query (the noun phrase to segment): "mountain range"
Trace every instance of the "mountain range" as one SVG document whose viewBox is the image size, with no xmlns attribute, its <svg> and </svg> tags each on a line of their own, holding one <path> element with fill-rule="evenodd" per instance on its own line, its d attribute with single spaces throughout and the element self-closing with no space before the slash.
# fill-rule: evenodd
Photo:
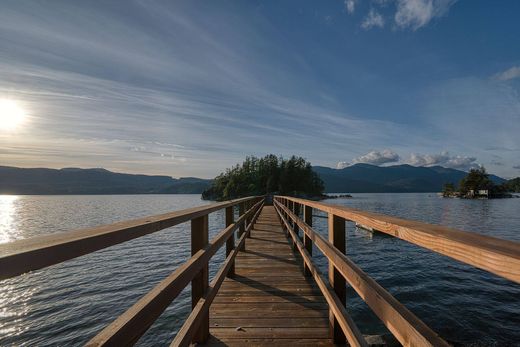
<svg viewBox="0 0 520 347">
<path fill-rule="evenodd" d="M 98 168 L 90 169 L 69 168 L 59 169 L 35 168 L 21 168 L 0 166 L 0 194 L 185 194 L 200 193 L 211 184 L 211 180 L 189 177 L 176 179 L 168 176 L 157 176 L 117 173 Z"/>
<path fill-rule="evenodd" d="M 0 166 L 0 194 L 199 194 L 210 185 L 212 180 L 189 177 L 180 178 L 176 179 L 168 176 L 155 176 L 117 173 L 98 168 L 90 169 L 69 168 L 59 169 L 35 168 L 23 168 Z M 314 165 L 313 170 L 319 174 L 325 185 L 325 192 L 357 193 L 366 192 L 440 192 L 444 184 L 449 182 L 458 183 L 467 173 L 463 171 L 439 166 L 427 167 L 417 167 L 409 165 L 399 165 L 383 167 L 366 164 L 357 164 L 341 169 L 336 169 Z M 503 183 L 504 179 L 494 175 L 490 175 L 491 180 L 498 184 Z"/>
<path fill-rule="evenodd" d="M 445 183 L 450 183 L 458 184 L 461 179 L 468 174 L 463 171 L 439 166 L 425 167 L 418 167 L 405 164 L 383 167 L 366 164 L 357 164 L 341 169 L 336 169 L 319 166 L 312 167 L 318 173 L 325 184 L 325 192 L 346 192 L 350 193 L 373 192 L 440 192 Z M 490 179 L 498 185 L 506 180 L 494 175 L 490 175 Z"/>
</svg>

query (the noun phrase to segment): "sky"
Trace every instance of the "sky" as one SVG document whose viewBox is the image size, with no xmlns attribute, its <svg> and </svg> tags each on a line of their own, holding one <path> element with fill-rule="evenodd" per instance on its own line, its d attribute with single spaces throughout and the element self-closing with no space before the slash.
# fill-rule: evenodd
<svg viewBox="0 0 520 347">
<path fill-rule="evenodd" d="M 0 165 L 27 167 L 101 167 L 122 172 L 210 178 L 249 155 L 262 156 L 268 154 L 303 156 L 315 165 L 341 168 L 358 163 L 381 165 L 409 164 L 417 166 L 439 165 L 465 170 L 483 164 L 489 172 L 508 178 L 520 175 L 520 1 L 448 0 L 218 1 L 162 1 L 140 0 L 44 1 L 4 0 L 0 2 L 0 102 L 14 102 L 26 116 L 16 127 L 0 128 Z M 11 117 L 3 106 L 4 117 Z"/>
</svg>

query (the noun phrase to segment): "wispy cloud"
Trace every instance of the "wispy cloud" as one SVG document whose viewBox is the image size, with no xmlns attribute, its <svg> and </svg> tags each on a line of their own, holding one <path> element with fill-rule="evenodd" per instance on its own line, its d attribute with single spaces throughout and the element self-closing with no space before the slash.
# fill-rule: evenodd
<svg viewBox="0 0 520 347">
<path fill-rule="evenodd" d="M 455 0 L 397 0 L 397 10 L 394 17 L 396 25 L 401 28 L 411 28 L 412 30 L 416 30 L 428 24 L 433 18 L 440 17 L 446 14 L 451 6 L 457 1 Z"/>
<path fill-rule="evenodd" d="M 345 0 L 345 7 L 350 14 L 354 13 L 356 5 L 356 1 L 358 0 Z"/>
<path fill-rule="evenodd" d="M 504 71 L 498 73 L 493 76 L 493 78 L 502 81 L 506 81 L 514 79 L 520 78 L 520 66 L 514 66 Z"/>
<path fill-rule="evenodd" d="M 366 30 L 376 27 L 383 28 L 384 26 L 384 20 L 382 15 L 373 9 L 370 10 L 370 11 L 363 21 L 361 25 L 362 28 Z"/>
<path fill-rule="evenodd" d="M 513 170 L 514 169 L 520 170 L 520 165 L 517 165 L 513 166 Z"/>
<path fill-rule="evenodd" d="M 459 0 L 381 0 L 379 1 L 372 1 L 370 5 L 370 10 L 361 23 L 361 27 L 366 30 L 376 27 L 382 28 L 386 22 L 393 21 L 398 29 L 409 29 L 415 31 L 429 24 L 433 19 L 441 17 L 447 14 L 451 6 Z M 345 6 L 349 14 L 353 14 L 356 7 L 356 1 L 352 0 L 345 0 Z M 383 9 L 385 9 L 385 15 L 381 14 Z M 388 8 L 396 9 L 394 11 L 389 11 Z M 393 4 L 390 8 L 389 4 Z"/>
<path fill-rule="evenodd" d="M 2 8 L 0 15 L 0 30 L 10 38 L 0 37 L 0 74 L 3 78 L 0 88 L 0 95 L 22 100 L 30 114 L 30 121 L 20 134 L 0 134 L 0 155 L 5 165 L 62 167 L 67 166 L 101 166 L 120 171 L 170 174 L 174 176 L 192 175 L 210 177 L 249 154 L 300 154 L 331 162 L 337 154 L 330 151 L 339 144 L 359 152 L 368 141 L 377 145 L 403 131 L 402 126 L 386 120 L 365 119 L 291 91 L 299 89 L 302 82 L 300 74 L 267 54 L 261 67 L 249 58 L 252 51 L 263 55 L 267 38 L 257 33 L 273 29 L 262 22 L 254 31 L 246 20 L 215 7 L 214 15 L 221 19 L 218 28 L 210 27 L 196 13 L 184 12 L 160 3 L 146 7 L 140 2 L 129 2 L 125 18 L 112 8 L 91 6 L 87 3 L 66 2 L 55 6 L 41 6 L 37 3 L 13 3 L 22 8 Z M 63 20 L 51 20 L 59 13 Z M 160 145 L 172 142 L 176 147 Z"/>
</svg>

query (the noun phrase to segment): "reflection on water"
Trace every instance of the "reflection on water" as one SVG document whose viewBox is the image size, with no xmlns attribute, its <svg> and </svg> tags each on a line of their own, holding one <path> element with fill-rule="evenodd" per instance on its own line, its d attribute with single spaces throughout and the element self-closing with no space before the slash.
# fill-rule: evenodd
<svg viewBox="0 0 520 347">
<path fill-rule="evenodd" d="M 190 225 L 185 223 L 180 225 L 44 269 L 0 282 L 0 346 L 81 346 L 190 257 Z M 520 341 L 520 286 L 498 277 L 384 234 L 372 233 L 347 223 L 347 255 L 367 273 L 435 331 L 448 340 L 460 343 L 464 346 L 514 346 Z M 206 204 L 196 195 L 125 195 L 114 196 L 0 196 L 0 242 L 94 226 Z M 520 199 L 478 200 L 443 199 L 427 194 L 354 194 L 353 199 L 336 199 L 328 202 L 366 210 L 458 228 L 510 240 L 520 241 Z M 183 292 L 139 341 L 139 346 L 154 346 L 171 341 L 191 309 L 189 288 Z M 348 288 L 348 310 L 364 334 L 389 333 L 353 290 Z M 224 227 L 224 215 L 219 212 L 209 215 L 210 238 Z M 327 236 L 327 218 L 314 218 L 313 225 L 317 231 Z M 210 265 L 210 276 L 214 275 L 225 256 L 223 247 Z M 314 260 L 324 273 L 328 271 L 327 260 L 314 248 Z M 314 215 L 326 215 L 313 210 Z"/>
<path fill-rule="evenodd" d="M 0 195 L 0 243 L 4 243 L 12 241 L 16 239 L 16 231 L 17 229 L 15 225 L 16 205 L 16 201 L 18 200 L 18 196 L 10 195 Z"/>
</svg>

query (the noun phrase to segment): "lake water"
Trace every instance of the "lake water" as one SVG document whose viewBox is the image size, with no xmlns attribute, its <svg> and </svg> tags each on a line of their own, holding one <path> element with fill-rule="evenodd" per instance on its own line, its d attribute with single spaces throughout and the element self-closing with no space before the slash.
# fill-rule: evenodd
<svg viewBox="0 0 520 347">
<path fill-rule="evenodd" d="M 150 235 L 41 270 L 0 282 L 0 346 L 66 346 L 82 345 L 139 299 L 189 257 L 190 227 L 186 223 Z M 428 325 L 446 339 L 468 346 L 520 346 L 520 286 L 498 277 L 394 238 L 361 230 L 348 223 L 347 234 L 347 254 L 364 270 Z M 0 196 L 0 242 L 93 226 L 206 204 L 198 195 L 123 195 L 119 196 Z M 520 199 L 488 200 L 442 199 L 433 194 L 356 194 L 350 199 L 336 199 L 328 202 L 458 228 L 510 240 L 520 241 Z M 172 304 L 139 342 L 141 346 L 168 345 L 190 310 L 189 287 Z M 351 289 L 348 295 L 348 309 L 364 334 L 381 334 L 386 332 L 385 328 Z M 219 211 L 210 215 L 210 238 L 224 227 L 224 215 Z M 223 259 L 222 251 L 215 256 L 210 268 L 210 275 L 215 273 Z M 314 218 L 315 229 L 326 235 L 326 219 Z M 326 260 L 315 250 L 315 261 L 326 272 Z"/>
</svg>

